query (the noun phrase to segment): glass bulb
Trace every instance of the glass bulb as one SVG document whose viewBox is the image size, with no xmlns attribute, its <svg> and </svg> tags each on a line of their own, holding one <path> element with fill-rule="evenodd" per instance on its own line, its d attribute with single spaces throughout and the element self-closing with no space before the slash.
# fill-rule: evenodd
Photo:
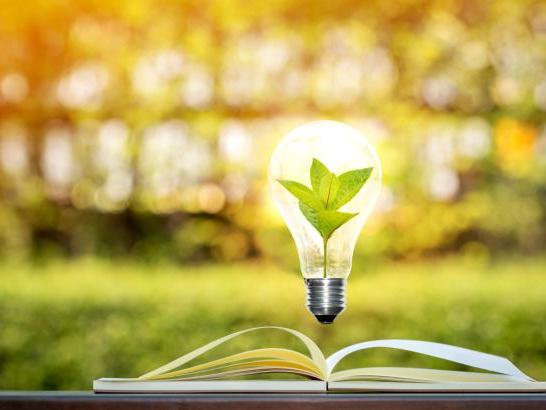
<svg viewBox="0 0 546 410">
<path fill-rule="evenodd" d="M 271 159 L 269 169 L 269 183 L 274 202 L 292 235 L 297 247 L 301 271 L 307 287 L 307 306 L 321 323 L 331 323 L 334 319 L 345 307 L 345 282 L 351 270 L 353 252 L 358 237 L 378 198 L 381 187 L 381 165 L 376 152 L 367 139 L 357 130 L 345 124 L 333 121 L 315 121 L 297 128 L 287 134 L 276 147 Z M 372 169 L 364 183 L 352 198 L 334 211 L 343 219 L 351 213 L 350 219 L 334 230 L 326 241 L 324 229 L 320 232 L 317 223 L 312 224 L 303 212 L 305 207 L 294 193 L 279 181 L 293 181 L 304 185 L 304 191 L 313 190 L 320 198 L 317 179 L 311 181 L 311 168 L 315 162 L 322 164 L 332 173 L 337 180 L 336 185 L 338 196 L 342 194 L 344 177 L 342 175 L 350 171 Z M 322 202 L 326 213 L 330 213 L 328 202 L 329 189 L 322 189 Z M 327 180 L 322 186 L 329 186 Z"/>
</svg>

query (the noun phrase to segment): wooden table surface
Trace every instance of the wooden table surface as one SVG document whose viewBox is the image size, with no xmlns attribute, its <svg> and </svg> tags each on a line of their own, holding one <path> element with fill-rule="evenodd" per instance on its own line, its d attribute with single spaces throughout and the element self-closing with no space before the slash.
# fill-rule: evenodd
<svg viewBox="0 0 546 410">
<path fill-rule="evenodd" d="M 81 409 L 126 410 L 155 409 L 159 410 L 190 409 L 202 410 L 215 409 L 237 410 L 254 409 L 311 410 L 332 409 L 336 410 L 367 409 L 397 410 L 402 409 L 493 409 L 497 410 L 510 409 L 546 409 L 546 394 L 535 393 L 501 394 L 353 394 L 179 394 L 131 394 L 94 394 L 90 392 L 42 392 L 6 391 L 0 393 L 0 410 L 46 409 L 71 410 Z"/>
</svg>

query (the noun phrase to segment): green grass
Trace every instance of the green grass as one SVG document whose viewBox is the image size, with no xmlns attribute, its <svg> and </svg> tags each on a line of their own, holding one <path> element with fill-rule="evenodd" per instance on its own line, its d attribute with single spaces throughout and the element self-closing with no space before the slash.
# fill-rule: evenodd
<svg viewBox="0 0 546 410">
<path fill-rule="evenodd" d="M 348 344 L 371 339 L 392 338 L 413 338 L 449 343 L 507 356 L 532 376 L 546 379 L 546 282 L 546 259 L 512 260 L 494 264 L 475 263 L 462 259 L 448 259 L 438 262 L 387 265 L 361 273 L 354 271 L 349 282 L 348 308 L 331 327 L 318 325 L 304 307 L 304 286 L 299 276 L 262 263 L 250 263 L 225 266 L 181 267 L 172 265 L 150 266 L 132 263 L 81 260 L 70 262 L 51 262 L 42 266 L 23 264 L 4 264 L 0 270 L 0 389 L 89 389 L 91 380 L 103 376 L 136 376 L 212 339 L 243 328 L 269 324 L 295 328 L 310 336 L 329 354 Z M 437 365 L 431 360 L 409 354 L 378 350 L 348 358 L 345 367 L 361 365 Z M 236 348 L 279 343 L 297 346 L 277 333 L 248 336 L 236 343 Z"/>
</svg>

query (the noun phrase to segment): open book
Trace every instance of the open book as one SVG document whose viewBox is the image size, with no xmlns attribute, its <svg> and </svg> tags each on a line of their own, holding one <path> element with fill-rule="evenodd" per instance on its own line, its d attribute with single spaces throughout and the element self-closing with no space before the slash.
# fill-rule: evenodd
<svg viewBox="0 0 546 410">
<path fill-rule="evenodd" d="M 341 391 L 411 391 L 419 392 L 430 391 L 546 391 L 546 382 L 536 382 L 520 370 L 506 358 L 439 343 L 410 340 L 381 340 L 358 343 L 342 349 L 327 358 L 310 338 L 295 330 L 279 327 L 259 327 L 233 333 L 205 345 L 137 378 L 114 379 L 104 378 L 93 381 L 94 392 L 107 393 L 243 392 L 318 392 Z M 453 371 L 416 368 L 383 367 L 358 368 L 334 372 L 337 364 L 349 354 L 370 348 L 391 348 L 422 354 L 472 367 L 483 371 Z M 189 362 L 233 339 L 254 331 L 270 331 L 274 329 L 286 332 L 300 339 L 307 349 L 308 355 L 291 350 L 271 347 L 245 351 L 200 364 L 188 366 Z M 232 380 L 241 376 L 258 375 L 267 373 L 283 373 L 303 376 L 304 380 Z"/>
</svg>

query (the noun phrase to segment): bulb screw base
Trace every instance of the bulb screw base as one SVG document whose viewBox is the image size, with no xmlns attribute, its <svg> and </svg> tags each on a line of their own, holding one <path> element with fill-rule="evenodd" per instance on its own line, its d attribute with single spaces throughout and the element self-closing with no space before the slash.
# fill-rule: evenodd
<svg viewBox="0 0 546 410">
<path fill-rule="evenodd" d="M 345 308 L 346 300 L 345 296 L 346 280 L 339 278 L 314 278 L 312 279 L 305 279 L 307 294 L 307 308 L 316 318 L 321 324 L 331 324 L 335 319 Z"/>
</svg>

